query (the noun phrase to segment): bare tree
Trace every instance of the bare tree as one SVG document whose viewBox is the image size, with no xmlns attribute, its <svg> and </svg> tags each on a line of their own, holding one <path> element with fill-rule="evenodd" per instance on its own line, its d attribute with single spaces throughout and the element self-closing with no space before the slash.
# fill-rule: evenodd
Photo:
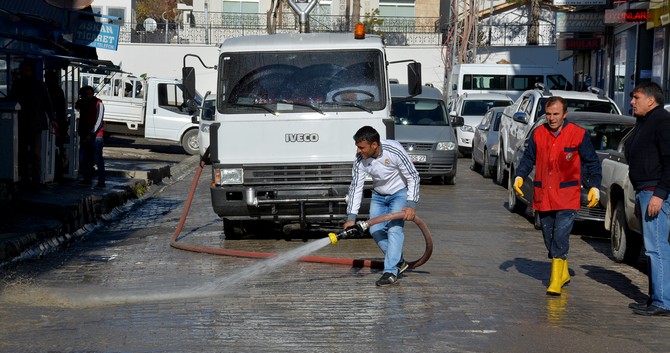
<svg viewBox="0 0 670 353">
<path fill-rule="evenodd" d="M 529 25 L 527 37 L 527 45 L 538 45 L 539 41 L 539 23 L 541 11 L 541 0 L 528 0 L 529 14 Z"/>
</svg>

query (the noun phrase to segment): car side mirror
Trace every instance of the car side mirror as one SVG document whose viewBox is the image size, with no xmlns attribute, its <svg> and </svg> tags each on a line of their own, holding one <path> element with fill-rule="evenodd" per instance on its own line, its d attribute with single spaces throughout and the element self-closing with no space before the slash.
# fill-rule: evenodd
<svg viewBox="0 0 670 353">
<path fill-rule="evenodd" d="M 453 118 L 452 116 L 451 122 L 453 127 L 459 127 L 464 126 L 464 121 L 463 117 L 458 116 L 454 116 Z"/>
<path fill-rule="evenodd" d="M 452 118 L 457 116 L 457 113 L 454 111 L 450 111 L 449 114 L 450 118 L 451 116 Z"/>
<path fill-rule="evenodd" d="M 526 113 L 524 112 L 515 112 L 512 117 L 514 121 L 519 122 L 525 124 L 527 124 L 528 120 L 528 117 Z"/>
</svg>

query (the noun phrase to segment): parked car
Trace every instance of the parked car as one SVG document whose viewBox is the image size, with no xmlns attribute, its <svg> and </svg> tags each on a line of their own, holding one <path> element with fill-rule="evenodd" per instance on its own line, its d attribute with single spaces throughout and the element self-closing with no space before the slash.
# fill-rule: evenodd
<svg viewBox="0 0 670 353">
<path fill-rule="evenodd" d="M 633 127 L 635 123 L 635 117 L 606 113 L 584 112 L 568 112 L 567 120 L 585 129 L 590 134 L 593 145 L 601 161 L 609 154 L 607 150 L 618 147 L 621 140 Z M 533 194 L 533 184 L 535 173 L 534 168 L 524 180 L 522 187 L 523 197 L 519 196 L 514 190 L 512 177 L 508 178 L 508 209 L 512 212 L 518 212 L 526 209 L 528 215 L 533 215 L 535 227 L 540 230 L 539 214 L 531 209 Z M 588 190 L 582 185 L 581 195 L 582 207 L 578 211 L 576 220 L 605 221 L 605 210 L 600 204 L 593 208 L 586 207 Z M 518 167 L 524 152 L 528 145 L 528 139 L 532 131 L 546 121 L 544 114 L 535 123 L 525 136 L 525 141 L 515 153 L 511 166 L 510 175 L 514 176 L 514 170 Z"/>
<path fill-rule="evenodd" d="M 489 109 L 496 107 L 505 107 L 513 104 L 513 100 L 509 97 L 505 95 L 497 93 L 465 93 L 457 98 L 449 114 L 451 119 L 458 117 L 462 117 L 465 123 L 455 130 L 458 143 L 459 152 L 465 155 L 471 153 L 473 144 L 472 141 L 474 136 L 475 128 Z"/>
<path fill-rule="evenodd" d="M 471 169 L 475 171 L 481 171 L 485 178 L 490 178 L 496 169 L 496 159 L 498 155 L 498 137 L 501 117 L 505 108 L 503 107 L 494 107 L 487 112 L 478 126 L 476 127 L 473 139 L 473 146 L 471 156 Z"/>
<path fill-rule="evenodd" d="M 452 124 L 448 119 L 446 103 L 442 94 L 438 89 L 431 87 L 423 87 L 420 95 L 409 97 L 407 84 L 391 84 L 392 106 L 392 115 L 395 121 L 395 140 L 401 143 L 409 155 L 422 179 L 428 178 L 442 182 L 449 185 L 455 184 L 457 169 L 458 148 L 453 128 L 462 125 L 462 119 Z"/>
</svg>

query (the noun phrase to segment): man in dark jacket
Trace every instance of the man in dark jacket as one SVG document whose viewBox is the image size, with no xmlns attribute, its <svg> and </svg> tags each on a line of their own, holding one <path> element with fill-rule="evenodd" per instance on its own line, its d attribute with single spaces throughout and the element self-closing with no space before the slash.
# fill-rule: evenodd
<svg viewBox="0 0 670 353">
<path fill-rule="evenodd" d="M 646 255 L 649 260 L 650 301 L 646 303 L 633 303 L 629 305 L 636 314 L 651 316 L 670 316 L 670 246 L 668 242 L 670 205 L 668 197 L 670 189 L 670 114 L 663 108 L 664 96 L 661 88 L 652 81 L 637 85 L 631 94 L 632 98 L 631 102 L 637 121 L 633 131 L 625 143 L 625 156 L 629 166 L 629 177 L 632 185 L 635 190 L 637 215 L 640 220 Z"/>
<path fill-rule="evenodd" d="M 103 155 L 104 135 L 104 105 L 101 100 L 94 96 L 94 89 L 90 86 L 85 86 L 80 89 L 80 99 L 76 102 L 75 107 L 80 113 L 78 128 L 78 134 L 80 137 L 80 149 L 79 153 L 80 161 L 80 172 L 82 176 L 80 183 L 85 186 L 90 186 L 94 175 L 94 163 L 97 168 L 98 181 L 95 188 L 105 188 L 105 172 Z"/>
</svg>

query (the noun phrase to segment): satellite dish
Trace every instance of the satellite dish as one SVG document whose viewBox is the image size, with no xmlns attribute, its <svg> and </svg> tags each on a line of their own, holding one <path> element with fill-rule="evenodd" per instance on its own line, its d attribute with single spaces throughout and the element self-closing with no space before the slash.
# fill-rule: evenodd
<svg viewBox="0 0 670 353">
<path fill-rule="evenodd" d="M 152 18 L 148 18 L 144 20 L 144 26 L 147 32 L 154 32 L 157 28 L 157 22 Z"/>
</svg>

